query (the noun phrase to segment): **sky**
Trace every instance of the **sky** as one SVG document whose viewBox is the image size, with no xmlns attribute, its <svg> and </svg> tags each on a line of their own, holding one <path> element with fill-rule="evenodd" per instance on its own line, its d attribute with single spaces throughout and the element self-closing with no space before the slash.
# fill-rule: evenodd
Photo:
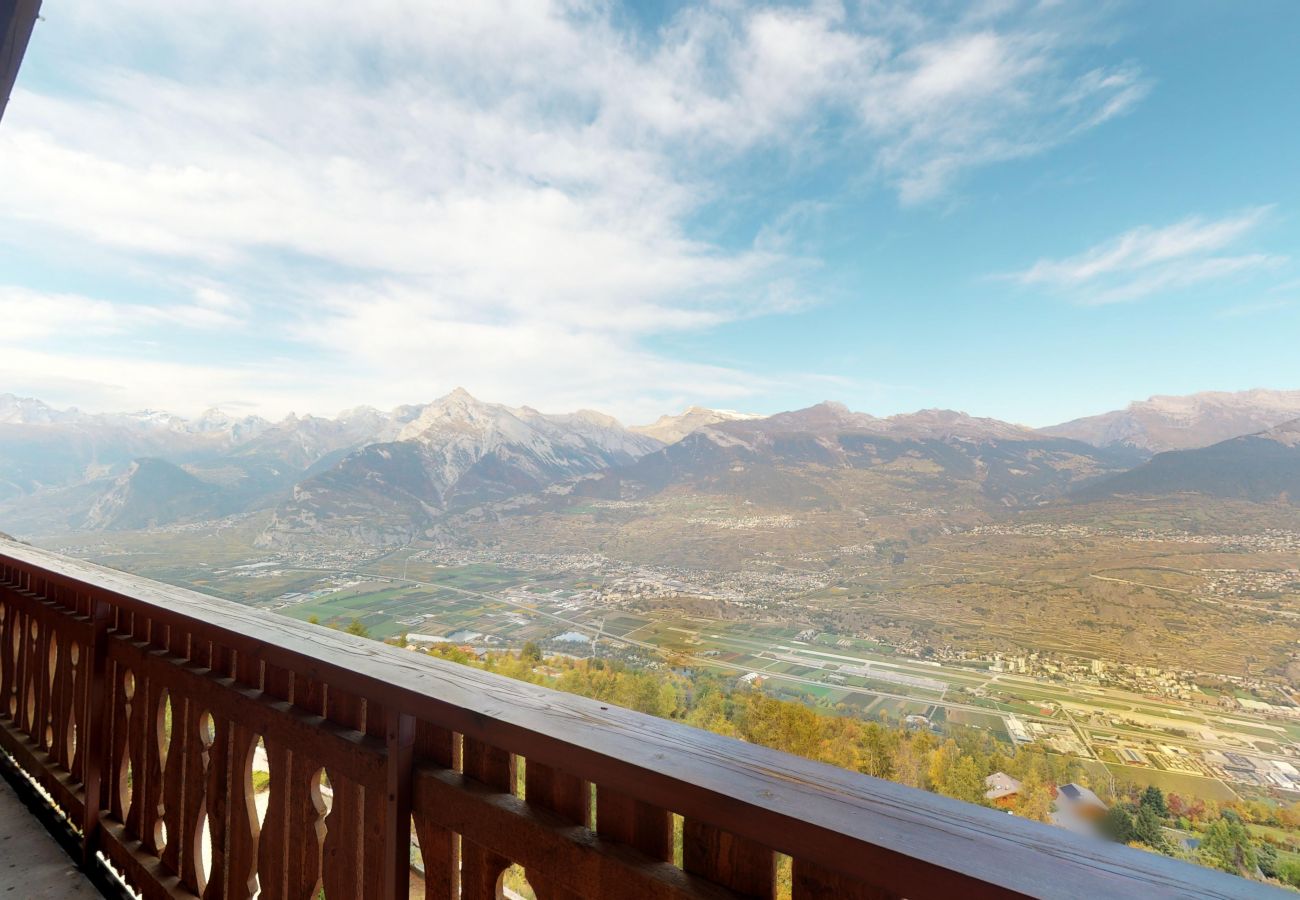
<svg viewBox="0 0 1300 900">
<path fill-rule="evenodd" d="M 1041 427 L 1154 395 L 1300 386 L 1300 60 L 1300 3 L 975 1 L 969 2 L 644 3 L 394 0 L 324 4 L 293 0 L 68 0 L 45 5 L 0 131 L 0 390 L 94 411 L 152 408 L 193 415 L 209 407 L 270 416 L 429 401 L 461 385 L 483 399 L 557 412 L 592 407 L 636 423 L 695 404 L 760 413 L 833 400 L 879 415 L 939 406 Z"/>
</svg>

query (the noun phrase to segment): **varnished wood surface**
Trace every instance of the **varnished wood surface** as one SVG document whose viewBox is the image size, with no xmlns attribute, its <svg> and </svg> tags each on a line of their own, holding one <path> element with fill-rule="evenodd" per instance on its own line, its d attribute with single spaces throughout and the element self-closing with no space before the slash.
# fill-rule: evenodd
<svg viewBox="0 0 1300 900">
<path fill-rule="evenodd" d="M 929 897 L 1030 896 L 1053 897 L 1241 897 L 1278 895 L 1267 886 L 1112 844 L 1079 838 L 1067 832 L 582 698 L 564 694 L 303 623 L 19 544 L 0 540 L 0 563 L 37 571 L 42 585 L 90 595 L 118 607 L 119 625 L 137 615 L 159 627 L 167 624 L 264 663 L 267 672 L 281 670 L 365 700 L 367 705 L 414 717 L 419 723 L 462 734 L 475 748 L 464 769 L 489 785 L 504 786 L 502 750 L 692 821 L 694 870 L 730 881 L 747 893 L 755 887 L 748 861 L 767 859 L 755 846 L 788 854 L 808 866 L 805 884 L 834 883 L 840 875 L 871 885 L 883 896 Z M 498 863 L 483 846 L 476 877 L 484 877 Z M 473 892 L 487 884 L 464 885 Z"/>
</svg>

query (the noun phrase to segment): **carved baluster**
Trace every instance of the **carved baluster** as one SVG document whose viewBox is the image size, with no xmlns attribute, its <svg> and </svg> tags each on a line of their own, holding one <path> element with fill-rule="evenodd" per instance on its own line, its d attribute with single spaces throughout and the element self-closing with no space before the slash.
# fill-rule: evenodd
<svg viewBox="0 0 1300 900">
<path fill-rule="evenodd" d="M 454 900 L 460 896 L 460 872 L 459 837 L 454 832 L 436 825 L 427 817 L 417 811 L 413 817 L 424 868 L 425 900 Z M 433 763 L 445 769 L 457 768 L 455 733 L 419 720 L 416 725 L 415 752 L 417 759 Z"/>
<path fill-rule="evenodd" d="M 321 880 L 321 844 L 324 833 L 325 806 L 320 791 L 320 765 L 311 757 L 309 746 L 295 746 L 290 754 L 290 785 L 288 795 L 287 877 L 289 898 L 314 898 L 319 889 Z M 325 708 L 325 685 L 300 676 L 294 676 L 293 703 L 296 708 L 315 715 L 323 715 Z"/>
<path fill-rule="evenodd" d="M 56 587 L 49 592 L 51 604 L 47 613 L 50 633 L 49 644 L 49 670 L 46 684 L 50 694 L 44 734 L 47 738 L 46 748 L 52 762 L 63 770 L 70 770 L 70 760 L 67 753 L 67 732 L 69 701 L 73 668 L 70 659 L 71 637 L 59 628 L 66 621 L 67 611 L 66 590 Z"/>
<path fill-rule="evenodd" d="M 228 844 L 230 831 L 228 819 L 232 809 L 230 801 L 232 791 L 231 770 L 231 729 L 229 721 L 208 711 L 207 720 L 200 714 L 199 727 L 200 742 L 205 744 L 203 791 L 203 813 L 200 822 L 206 819 L 210 858 L 206 883 L 200 894 L 203 898 L 225 898 L 229 860 Z M 233 653 L 215 642 L 210 648 L 209 665 L 215 677 L 226 677 L 231 674 Z M 203 837 L 201 829 L 197 840 L 202 843 Z M 199 871 L 203 868 L 200 860 Z"/>
<path fill-rule="evenodd" d="M 20 618 L 21 629 L 19 636 L 17 671 L 17 690 L 15 722 L 20 731 L 30 733 L 31 710 L 33 698 L 32 685 L 32 661 L 34 652 L 32 634 L 33 624 L 29 613 L 24 612 Z"/>
<path fill-rule="evenodd" d="M 12 672 L 14 660 L 14 647 L 13 638 L 16 613 L 7 588 L 0 587 L 0 718 L 8 718 L 10 714 L 10 700 L 13 696 L 12 681 Z"/>
<path fill-rule="evenodd" d="M 210 722 L 199 697 L 186 696 L 184 704 L 181 754 L 178 767 L 182 772 L 183 789 L 178 807 L 176 843 L 180 852 L 178 873 L 183 886 L 198 895 L 203 887 L 203 821 L 207 803 L 206 786 L 212 736 L 209 732 Z M 195 664 L 207 668 L 210 663 L 210 642 L 193 636 L 186 654 Z M 177 751 L 174 743 L 173 754 Z"/>
<path fill-rule="evenodd" d="M 382 897 L 385 893 L 390 859 L 388 855 L 387 830 L 389 805 L 387 801 L 386 786 L 364 786 L 362 793 L 364 814 L 362 825 L 363 892 L 366 897 Z M 365 704 L 365 731 L 367 735 L 381 741 L 387 741 L 388 725 L 387 711 L 381 704 L 368 699 Z M 405 832 L 407 843 L 406 853 L 409 862 L 409 829 Z"/>
<path fill-rule="evenodd" d="M 551 811 L 570 824 L 586 826 L 589 820 L 590 784 L 579 777 L 528 759 L 525 766 L 525 798 L 530 806 L 543 808 Z M 526 869 L 527 879 L 537 896 L 546 900 L 569 900 L 583 895 L 558 885 L 546 870 L 531 866 Z"/>
<path fill-rule="evenodd" d="M 80 669 L 86 687 L 78 691 L 78 697 L 84 698 L 84 711 L 79 728 L 74 765 L 83 777 L 85 803 L 84 807 L 82 855 L 83 866 L 93 862 L 98 849 L 101 811 L 111 806 L 110 795 L 117 795 L 114 759 L 120 760 L 120 752 L 113 738 L 113 708 L 121 689 L 110 681 L 112 669 L 107 658 L 108 629 L 112 611 L 107 604 L 88 598 L 88 610 L 93 630 L 93 638 L 82 657 Z"/>
<path fill-rule="evenodd" d="M 38 615 L 33 618 L 37 626 L 35 637 L 35 705 L 31 735 L 35 744 L 45 750 L 49 747 L 53 674 L 52 669 L 54 661 L 51 656 L 57 653 L 57 649 L 52 650 L 53 642 L 52 629 L 46 619 L 45 611 L 37 600 Z"/>
<path fill-rule="evenodd" d="M 258 734 L 252 728 L 241 723 L 233 723 L 229 726 L 230 734 L 228 772 L 229 800 L 226 874 L 227 896 L 235 900 L 246 900 L 257 891 L 258 848 L 261 832 L 251 774 Z M 260 689 L 262 682 L 260 660 L 244 651 L 239 651 L 236 657 L 235 672 L 238 687 Z"/>
<path fill-rule="evenodd" d="M 673 855 L 671 814 L 666 810 L 649 804 L 603 786 L 598 786 L 596 826 L 598 833 L 603 837 L 632 846 L 654 859 L 661 861 L 672 861 Z"/>
<path fill-rule="evenodd" d="M 129 742 L 132 729 L 130 715 L 132 705 L 128 683 L 133 690 L 133 676 L 120 663 L 105 661 L 109 668 L 110 683 L 108 737 L 110 744 L 109 766 L 103 777 L 107 785 L 105 796 L 107 810 L 112 819 L 125 824 L 128 816 L 126 798 L 126 773 L 129 757 Z"/>
<path fill-rule="evenodd" d="M 168 837 L 161 855 L 164 867 L 171 872 L 183 877 L 187 858 L 192 855 L 192 833 L 186 820 L 187 792 L 192 793 L 194 789 L 187 786 L 187 775 L 191 766 L 190 756 L 197 742 L 197 710 L 186 693 L 173 691 L 169 695 L 171 720 L 169 725 L 168 746 L 162 783 L 162 816 Z M 167 646 L 172 657 L 185 658 L 189 651 L 189 635 L 176 625 L 168 629 Z"/>
<path fill-rule="evenodd" d="M 62 726 L 58 742 L 65 765 L 75 782 L 84 784 L 84 767 L 78 752 L 79 738 L 85 727 L 85 700 L 87 687 L 85 647 L 81 644 L 69 640 L 67 650 L 64 702 L 61 720 Z"/>
<path fill-rule="evenodd" d="M 515 785 L 515 769 L 513 757 L 509 752 L 466 736 L 463 740 L 462 763 L 464 775 L 504 792 L 513 793 Z M 511 865 L 511 861 L 462 838 L 462 897 L 466 900 L 494 900 L 497 896 L 497 884 L 502 873 Z"/>
<path fill-rule="evenodd" d="M 49 694 L 42 734 L 52 764 L 66 769 L 68 765 L 65 742 L 67 677 L 71 667 L 67 658 L 69 642 L 51 627 L 47 650 L 48 666 L 44 684 Z"/>
<path fill-rule="evenodd" d="M 129 837 L 144 840 L 146 831 L 152 833 L 157 801 L 150 807 L 145 790 L 148 774 L 145 758 L 151 727 L 156 725 L 156 706 L 150 708 L 148 692 L 148 681 L 143 672 L 132 671 L 129 675 L 128 681 L 130 685 L 126 752 L 127 756 L 131 800 L 126 819 L 126 832 Z"/>
<path fill-rule="evenodd" d="M 816 900 L 827 897 L 843 898 L 843 900 L 900 900 L 898 895 L 879 887 L 868 885 L 811 863 L 795 859 L 792 864 L 792 900 Z"/>
<path fill-rule="evenodd" d="M 744 897 L 769 898 L 774 895 L 775 881 L 775 858 L 771 849 L 708 824 L 687 818 L 683 823 L 683 868 L 732 889 Z"/>
<path fill-rule="evenodd" d="M 325 821 L 326 829 L 323 866 L 324 893 L 326 897 L 363 897 L 361 885 L 363 864 L 361 846 L 363 805 L 360 787 L 337 773 L 329 773 L 332 791 L 332 806 Z M 363 723 L 363 708 L 360 699 L 342 691 L 330 688 L 327 699 L 328 718 L 337 724 L 360 731 Z"/>
<path fill-rule="evenodd" d="M 264 735 L 263 740 L 269 768 L 269 794 L 258 847 L 258 873 L 262 900 L 284 900 L 288 895 L 288 869 L 289 847 L 288 836 L 291 778 L 289 749 L 271 735 Z M 264 667 L 264 693 L 268 699 L 291 700 L 292 674 L 286 670 L 268 663 Z"/>
<path fill-rule="evenodd" d="M 390 900 L 409 897 L 411 876 L 412 806 L 415 730 L 415 717 L 390 710 L 386 718 L 386 786 L 384 832 L 386 855 L 384 866 L 384 896 Z"/>
<path fill-rule="evenodd" d="M 137 673 L 137 697 L 144 697 L 140 711 L 143 736 L 141 749 L 143 765 L 134 769 L 142 775 L 141 790 L 134 795 L 142 799 L 139 837 L 144 851 L 161 856 L 164 840 L 164 816 L 163 774 L 167 752 L 170 744 L 169 723 L 171 712 L 168 693 L 161 681 L 148 671 L 148 666 Z M 149 645 L 149 654 L 165 646 L 166 627 L 154 622 L 150 631 L 152 639 Z M 132 815 L 137 806 L 133 802 Z"/>
</svg>

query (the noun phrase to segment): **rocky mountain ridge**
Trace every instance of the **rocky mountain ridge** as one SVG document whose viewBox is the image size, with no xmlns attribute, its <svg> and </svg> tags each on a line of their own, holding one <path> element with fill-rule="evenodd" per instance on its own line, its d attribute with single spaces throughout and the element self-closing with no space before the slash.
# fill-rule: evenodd
<svg viewBox="0 0 1300 900">
<path fill-rule="evenodd" d="M 1300 402 L 1300 392 L 1262 391 L 1153 399 L 1101 416 L 1040 430 L 941 408 L 877 418 L 831 401 L 766 417 L 695 407 L 647 426 L 627 427 L 591 409 L 561 415 L 485 402 L 458 388 L 431 403 L 404 405 L 387 412 L 360 406 L 331 418 L 289 415 L 277 423 L 210 410 L 194 420 L 157 412 L 92 414 L 53 408 L 37 400 L 0 394 L 0 524 L 20 533 L 161 526 L 240 512 L 274 511 L 262 542 L 276 546 L 319 539 L 388 543 L 412 540 L 448 514 L 543 495 L 622 497 L 668 491 L 719 492 L 758 502 L 834 502 L 837 490 L 868 491 L 902 497 L 907 490 L 932 499 L 960 495 L 963 502 L 1015 509 L 1089 491 L 1140 468 L 1150 455 L 1147 444 L 1197 441 L 1199 436 L 1281 415 Z M 1249 429 L 1250 440 L 1290 449 L 1295 426 L 1282 426 L 1265 436 L 1262 426 Z M 1254 454 L 1285 468 L 1284 455 Z M 1171 465 L 1157 457 L 1146 473 Z"/>
<path fill-rule="evenodd" d="M 1206 392 L 1183 396 L 1156 396 L 1129 404 L 1126 408 L 1079 419 L 1042 429 L 1042 433 L 1081 440 L 1098 446 L 1126 444 L 1154 453 L 1206 447 L 1227 439 L 1262 431 L 1300 417 L 1300 391 L 1287 391 L 1256 389 L 1242 392 Z"/>
</svg>

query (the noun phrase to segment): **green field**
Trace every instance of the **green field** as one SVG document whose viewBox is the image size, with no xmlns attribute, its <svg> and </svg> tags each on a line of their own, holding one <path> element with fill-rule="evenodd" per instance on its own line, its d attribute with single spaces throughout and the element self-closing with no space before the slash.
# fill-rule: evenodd
<svg viewBox="0 0 1300 900">
<path fill-rule="evenodd" d="M 1165 771 L 1149 768 L 1107 763 L 1107 767 L 1119 782 L 1130 781 L 1142 786 L 1154 785 L 1165 791 L 1187 796 L 1224 801 L 1237 799 L 1237 794 L 1225 784 L 1217 779 L 1177 772 Z"/>
</svg>

